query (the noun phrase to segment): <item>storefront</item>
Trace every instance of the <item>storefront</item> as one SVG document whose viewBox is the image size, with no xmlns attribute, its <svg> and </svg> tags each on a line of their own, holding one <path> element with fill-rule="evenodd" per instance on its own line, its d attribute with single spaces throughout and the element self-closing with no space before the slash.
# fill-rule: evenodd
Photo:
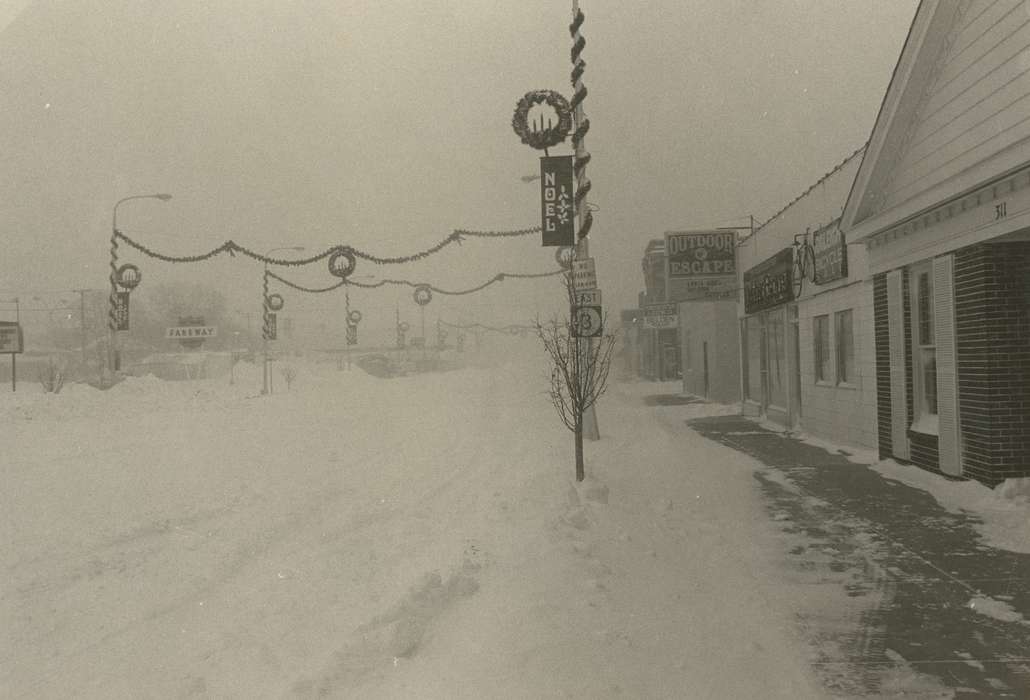
<svg viewBox="0 0 1030 700">
<path fill-rule="evenodd" d="M 871 284 L 866 278 L 866 257 L 862 246 L 851 246 L 839 226 L 839 218 L 863 156 L 861 148 L 847 157 L 742 242 L 739 251 L 742 270 L 741 363 L 745 413 L 763 415 L 806 434 L 838 444 L 869 450 L 876 447 L 876 401 Z M 805 260 L 803 275 L 798 263 Z"/>
<path fill-rule="evenodd" d="M 953 477 L 973 478 L 992 486 L 1005 478 L 1030 476 L 1030 122 L 1026 117 L 1030 94 L 1030 75 L 1024 69 L 1030 34 L 1027 26 L 1008 35 L 1005 52 L 998 50 L 999 23 L 968 22 L 966 4 L 926 2 L 920 6 L 840 223 L 851 241 L 865 243 L 873 289 L 879 454 Z"/>
<path fill-rule="evenodd" d="M 792 285 L 793 249 L 788 247 L 743 272 L 744 317 L 741 321 L 741 364 L 745 415 L 761 415 L 789 427 L 794 425 L 799 413 L 799 379 L 797 306 L 793 304 Z"/>
</svg>

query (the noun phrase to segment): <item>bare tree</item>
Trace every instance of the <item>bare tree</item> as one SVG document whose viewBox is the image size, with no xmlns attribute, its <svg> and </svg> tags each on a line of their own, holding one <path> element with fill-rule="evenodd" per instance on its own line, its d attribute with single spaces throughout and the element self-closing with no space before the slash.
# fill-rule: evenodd
<svg viewBox="0 0 1030 700">
<path fill-rule="evenodd" d="M 63 387 L 65 379 L 65 375 L 61 366 L 57 363 L 53 357 L 49 357 L 46 365 L 40 367 L 38 373 L 40 383 L 45 393 L 59 394 Z"/>
<path fill-rule="evenodd" d="M 286 382 L 288 391 L 290 388 L 294 380 L 296 379 L 297 373 L 296 369 L 290 365 L 285 365 L 281 367 L 280 372 Z"/>
<path fill-rule="evenodd" d="M 615 334 L 604 335 L 596 342 L 577 337 L 571 313 L 574 296 L 571 280 L 566 276 L 564 281 L 570 304 L 570 319 L 555 319 L 543 324 L 538 319 L 535 324 L 536 331 L 551 359 L 550 396 L 553 404 L 566 427 L 574 433 L 576 480 L 581 482 L 585 477 L 583 446 L 583 418 L 585 413 L 605 391 L 615 340 Z M 602 328 L 607 320 L 606 315 L 603 320 Z"/>
</svg>

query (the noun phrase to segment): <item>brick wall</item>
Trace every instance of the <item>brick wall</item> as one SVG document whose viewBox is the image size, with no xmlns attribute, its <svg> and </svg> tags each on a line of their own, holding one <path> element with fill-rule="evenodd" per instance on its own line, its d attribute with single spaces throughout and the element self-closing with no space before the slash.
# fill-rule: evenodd
<svg viewBox="0 0 1030 700">
<path fill-rule="evenodd" d="M 877 410 L 878 445 L 880 459 L 891 458 L 893 449 L 891 426 L 891 396 L 888 310 L 886 273 L 874 275 L 873 284 L 874 329 L 876 373 Z"/>
<path fill-rule="evenodd" d="M 1007 478 L 1030 476 L 1030 242 L 980 244 L 959 250 L 955 255 L 955 279 L 959 407 L 963 441 L 963 465 L 967 475 L 991 486 Z"/>
<path fill-rule="evenodd" d="M 886 272 L 874 276 L 873 288 L 874 328 L 876 367 L 878 445 L 880 458 L 894 458 L 891 428 L 891 393 L 887 289 Z M 902 274 L 906 385 L 906 424 L 911 426 L 914 416 L 914 406 L 911 301 L 908 269 Z M 909 448 L 909 462 L 929 471 L 943 475 L 939 468 L 938 436 L 908 430 Z"/>
</svg>

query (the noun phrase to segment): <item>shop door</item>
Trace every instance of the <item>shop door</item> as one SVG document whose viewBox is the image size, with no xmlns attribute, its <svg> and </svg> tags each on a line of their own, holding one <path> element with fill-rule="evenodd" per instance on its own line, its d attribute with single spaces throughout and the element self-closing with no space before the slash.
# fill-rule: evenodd
<svg viewBox="0 0 1030 700">
<path fill-rule="evenodd" d="M 709 389 L 710 385 L 709 380 L 708 344 L 706 339 L 703 343 L 703 361 L 704 383 L 704 397 L 709 398 Z"/>
<path fill-rule="evenodd" d="M 797 425 L 800 421 L 802 414 L 800 359 L 799 315 L 797 305 L 791 305 L 788 310 L 792 364 L 791 370 L 792 380 L 790 388 L 791 395 L 790 402 L 790 421 L 792 425 Z"/>
</svg>

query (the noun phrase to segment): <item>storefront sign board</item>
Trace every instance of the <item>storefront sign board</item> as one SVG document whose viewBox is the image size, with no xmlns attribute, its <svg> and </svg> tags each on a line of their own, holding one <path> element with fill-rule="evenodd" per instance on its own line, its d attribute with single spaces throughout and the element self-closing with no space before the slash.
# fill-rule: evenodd
<svg viewBox="0 0 1030 700">
<path fill-rule="evenodd" d="M 659 330 L 664 329 L 673 329 L 678 327 L 678 309 L 676 303 L 657 304 L 645 305 L 643 309 L 644 314 L 643 328 Z"/>
<path fill-rule="evenodd" d="M 743 273 L 745 313 L 749 314 L 786 303 L 793 299 L 793 247 L 788 247 Z"/>
<path fill-rule="evenodd" d="M 707 301 L 734 298 L 736 286 L 736 235 L 735 231 L 715 230 L 667 232 L 665 236 L 666 282 L 666 301 Z"/>
<path fill-rule="evenodd" d="M 815 261 L 815 271 L 814 280 L 815 284 L 825 284 L 846 277 L 848 273 L 847 264 L 847 248 L 844 233 L 835 225 L 834 225 L 815 232 L 812 243 Z"/>
</svg>

